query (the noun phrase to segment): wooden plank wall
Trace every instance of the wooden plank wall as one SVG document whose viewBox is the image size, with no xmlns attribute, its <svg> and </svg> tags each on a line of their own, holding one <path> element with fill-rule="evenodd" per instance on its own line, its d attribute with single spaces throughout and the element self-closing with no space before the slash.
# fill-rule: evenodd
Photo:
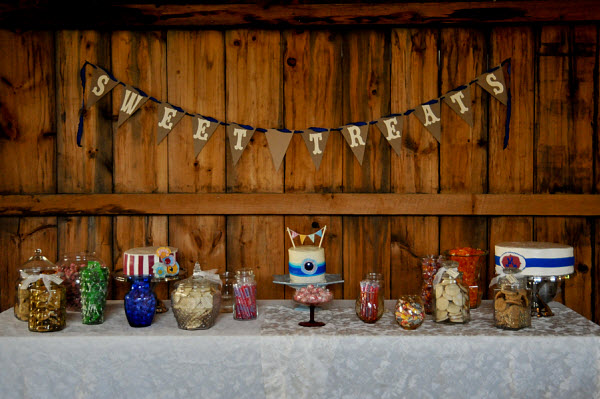
<svg viewBox="0 0 600 399">
<path fill-rule="evenodd" d="M 598 25 L 546 24 L 490 27 L 385 27 L 353 29 L 273 29 L 90 31 L 71 30 L 15 32 L 0 29 L 0 51 L 11 56 L 0 65 L 0 192 L 6 194 L 75 193 L 468 193 L 557 193 L 596 194 L 600 188 L 598 137 Z M 290 293 L 272 283 L 272 274 L 285 274 L 289 242 L 284 227 L 309 233 L 327 224 L 325 246 L 329 273 L 342 273 L 346 282 L 333 288 L 336 298 L 354 298 L 362 275 L 371 270 L 381 271 L 389 283 L 389 298 L 420 289 L 420 256 L 437 253 L 459 244 L 491 249 L 485 279 L 493 275 L 493 244 L 507 240 L 546 240 L 574 245 L 578 274 L 566 284 L 558 299 L 589 319 L 600 322 L 599 219 L 594 217 L 475 216 L 231 215 L 170 215 L 0 216 L 0 241 L 5 258 L 0 264 L 0 309 L 12 307 L 16 270 L 39 247 L 53 261 L 66 252 L 94 249 L 114 270 L 119 270 L 123 251 L 134 246 L 169 244 L 180 248 L 181 264 L 189 270 L 197 260 L 221 271 L 247 266 L 256 268 L 260 298 L 290 298 Z M 510 146 L 502 149 L 506 108 L 477 86 L 472 86 L 474 125 L 472 129 L 444 105 L 441 146 L 412 115 L 406 118 L 401 155 L 395 155 L 375 126 L 370 128 L 364 162 L 361 168 L 340 134 L 332 132 L 319 171 L 315 171 L 301 136 L 295 134 L 281 169 L 274 170 L 264 134 L 256 133 L 238 163 L 233 167 L 223 126 L 219 128 L 198 158 L 192 155 L 191 122 L 186 117 L 160 145 L 155 143 L 156 105 L 151 101 L 119 128 L 115 127 L 122 86 L 84 113 L 85 130 L 82 149 L 75 142 L 81 92 L 78 70 L 86 60 L 108 68 L 115 76 L 157 98 L 203 114 L 256 126 L 300 129 L 310 126 L 332 127 L 402 111 L 443 94 L 510 56 L 512 60 L 509 82 L 513 97 Z M 126 287 L 114 284 L 112 298 L 122 298 Z M 167 287 L 160 287 L 159 296 L 168 297 Z"/>
</svg>

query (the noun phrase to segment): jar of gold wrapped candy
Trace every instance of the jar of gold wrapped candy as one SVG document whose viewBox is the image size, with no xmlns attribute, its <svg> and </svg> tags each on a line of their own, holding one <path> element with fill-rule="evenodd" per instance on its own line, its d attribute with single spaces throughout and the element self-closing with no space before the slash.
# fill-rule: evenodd
<svg viewBox="0 0 600 399">
<path fill-rule="evenodd" d="M 196 262 L 192 276 L 176 283 L 171 295 L 172 307 L 174 315 L 180 329 L 188 330 L 207 329 L 211 328 L 214 324 L 220 312 L 221 302 L 221 281 L 216 269 L 205 271 L 201 270 L 200 265 Z"/>
<path fill-rule="evenodd" d="M 14 314 L 16 318 L 22 321 L 29 321 L 29 310 L 30 306 L 28 284 L 22 284 L 28 277 L 43 274 L 52 274 L 56 273 L 56 266 L 42 255 L 42 249 L 37 249 L 32 257 L 31 256 L 18 272 L 18 278 L 16 283 L 15 298 Z"/>
<path fill-rule="evenodd" d="M 527 288 L 526 278 L 521 277 L 519 268 L 510 266 L 504 268 L 502 274 L 494 279 L 491 285 L 497 280 L 497 284 L 494 290 L 494 325 L 498 328 L 510 330 L 518 330 L 524 328 L 531 327 L 531 289 Z"/>
<path fill-rule="evenodd" d="M 442 262 L 442 266 L 437 273 L 433 282 L 433 294 L 434 322 L 461 323 L 467 323 L 470 319 L 469 291 L 462 281 L 462 273 L 458 271 L 458 262 L 449 260 Z"/>
</svg>

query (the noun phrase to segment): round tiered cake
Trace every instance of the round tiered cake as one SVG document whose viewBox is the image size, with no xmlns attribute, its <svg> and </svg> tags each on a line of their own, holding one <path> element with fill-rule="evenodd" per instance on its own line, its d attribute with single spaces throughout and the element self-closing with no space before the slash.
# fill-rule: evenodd
<svg viewBox="0 0 600 399">
<path fill-rule="evenodd" d="M 313 246 L 297 246 L 288 249 L 289 259 L 288 267 L 289 266 L 290 281 L 293 283 L 304 283 L 309 284 L 314 283 L 325 282 L 325 276 L 326 268 L 324 248 Z"/>
<path fill-rule="evenodd" d="M 500 274 L 503 268 L 516 268 L 520 269 L 522 275 L 533 276 L 560 276 L 574 273 L 574 252 L 572 246 L 554 243 L 544 242 L 503 242 L 495 245 L 495 257 L 496 273 Z"/>
<path fill-rule="evenodd" d="M 176 260 L 178 248 L 168 247 L 141 247 L 129 249 L 125 252 L 123 258 L 123 275 L 132 277 L 139 276 L 151 276 L 157 278 L 163 278 L 169 276 L 177 276 L 179 273 L 179 266 Z"/>
</svg>

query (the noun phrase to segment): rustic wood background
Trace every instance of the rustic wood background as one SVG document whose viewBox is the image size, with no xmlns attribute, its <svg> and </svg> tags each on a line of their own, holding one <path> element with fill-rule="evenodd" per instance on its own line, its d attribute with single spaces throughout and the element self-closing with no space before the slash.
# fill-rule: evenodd
<svg viewBox="0 0 600 399">
<path fill-rule="evenodd" d="M 381 271 L 389 283 L 388 298 L 420 290 L 420 257 L 461 245 L 490 249 L 486 280 L 492 277 L 494 244 L 505 240 L 541 240 L 574 245 L 577 275 L 566 283 L 557 299 L 586 317 L 599 323 L 600 203 L 594 195 L 600 188 L 598 133 L 599 28 L 596 22 L 576 20 L 555 25 L 545 9 L 524 22 L 521 17 L 508 18 L 516 24 L 470 24 L 455 18 L 455 24 L 396 25 L 389 19 L 357 26 L 295 26 L 292 20 L 274 23 L 267 29 L 243 26 L 167 27 L 134 19 L 135 31 L 122 28 L 80 30 L 49 26 L 47 30 L 0 30 L 0 52 L 6 56 L 0 66 L 0 190 L 4 202 L 38 201 L 45 194 L 58 194 L 57 203 L 73 201 L 68 194 L 85 194 L 85 209 L 93 208 L 104 194 L 144 194 L 129 202 L 160 199 L 160 212 L 135 212 L 104 208 L 97 212 L 77 214 L 77 202 L 69 204 L 70 213 L 47 207 L 46 211 L 12 212 L 9 206 L 0 207 L 0 244 L 4 255 L 0 267 L 0 309 L 12 307 L 17 270 L 38 247 L 54 262 L 65 252 L 93 250 L 114 270 L 121 269 L 122 253 L 131 247 L 168 244 L 180 248 L 180 264 L 189 270 L 197 260 L 223 271 L 248 266 L 256 269 L 260 298 L 290 298 L 290 292 L 272 282 L 272 274 L 286 274 L 288 239 L 284 227 L 307 233 L 327 224 L 325 243 L 328 273 L 342 273 L 346 283 L 333 287 L 336 298 L 354 298 L 362 275 L 371 270 Z M 302 129 L 311 125 L 333 127 L 352 121 L 372 120 L 395 111 L 403 111 L 455 88 L 507 58 L 513 59 L 509 82 L 513 98 L 510 145 L 503 151 L 505 107 L 474 84 L 472 91 L 475 124 L 472 129 L 444 105 L 441 146 L 412 115 L 406 119 L 401 156 L 395 154 L 375 126 L 371 127 L 362 168 L 339 133 L 332 131 L 319 172 L 315 170 L 301 137 L 295 134 L 280 171 L 274 170 L 264 134 L 257 132 L 234 168 L 223 126 L 219 128 L 197 159 L 193 155 L 190 118 L 185 118 L 160 145 L 155 145 L 156 105 L 151 101 L 119 128 L 115 128 L 122 87 L 118 87 L 84 114 L 83 148 L 76 146 L 78 116 L 82 95 L 78 71 L 86 60 L 109 69 L 115 76 L 157 98 L 216 118 L 259 126 Z M 250 208 L 251 196 L 239 196 L 241 202 L 222 214 L 192 211 L 181 214 L 175 193 L 225 194 L 212 199 L 216 204 L 229 193 L 294 195 L 308 193 L 429 194 L 422 215 L 416 210 L 405 216 L 375 209 L 371 214 L 313 214 L 299 203 L 297 212 L 238 212 Z M 567 204 L 553 214 L 546 204 L 544 216 L 503 210 L 493 213 L 443 212 L 449 194 L 523 194 L 530 204 L 538 194 L 575 194 L 572 208 Z M 115 282 L 112 297 L 122 299 L 127 287 Z M 367 208 L 374 197 L 353 197 Z M 167 286 L 158 286 L 159 296 L 168 298 Z M 242 17 L 233 16 L 231 25 L 244 25 Z M 588 209 L 578 205 L 579 197 L 587 199 Z"/>
</svg>

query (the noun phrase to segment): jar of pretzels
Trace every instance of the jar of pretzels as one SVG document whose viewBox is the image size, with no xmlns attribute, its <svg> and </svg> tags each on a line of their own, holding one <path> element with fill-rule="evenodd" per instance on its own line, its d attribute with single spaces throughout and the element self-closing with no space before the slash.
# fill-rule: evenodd
<svg viewBox="0 0 600 399">
<path fill-rule="evenodd" d="M 435 322 L 455 323 L 467 323 L 470 319 L 469 292 L 468 288 L 462 283 L 462 273 L 458 271 L 458 262 L 449 260 L 444 260 L 434 279 L 433 286 L 433 304 L 434 312 L 433 314 Z"/>
<path fill-rule="evenodd" d="M 498 278 L 498 282 L 494 290 L 494 324 L 497 328 L 511 330 L 518 330 L 524 328 L 531 327 L 531 289 L 527 288 L 526 279 L 522 277 L 518 268 L 506 267 Z"/>
</svg>

